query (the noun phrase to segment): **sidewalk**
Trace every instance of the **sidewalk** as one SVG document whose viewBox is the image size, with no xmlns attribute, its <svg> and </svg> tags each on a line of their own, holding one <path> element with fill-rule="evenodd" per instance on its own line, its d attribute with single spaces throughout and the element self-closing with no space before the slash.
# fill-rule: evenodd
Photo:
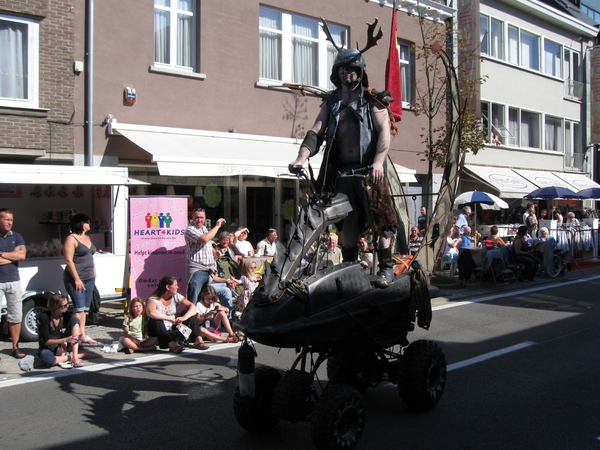
<svg viewBox="0 0 600 450">
<path fill-rule="evenodd" d="M 199 354 L 210 350 L 201 351 L 194 349 L 187 349 L 180 355 L 175 355 L 167 350 L 158 349 L 154 352 L 126 354 L 124 352 L 108 353 L 102 352 L 102 348 L 119 339 L 123 334 L 123 302 L 102 303 L 98 324 L 86 324 L 86 333 L 99 343 L 96 345 L 85 345 L 83 351 L 91 354 L 91 358 L 83 360 L 84 364 L 83 370 L 94 370 L 93 367 L 102 364 L 107 364 L 116 366 L 130 363 L 135 359 L 143 357 L 149 359 L 161 359 L 165 357 Z M 66 372 L 72 372 L 80 369 L 63 369 L 57 366 L 48 369 L 36 358 L 33 370 L 26 372 L 20 369 L 19 360 L 12 357 L 10 353 L 12 347 L 10 339 L 7 335 L 1 335 L 0 340 L 0 382 L 13 379 L 38 375 Z M 35 356 L 38 350 L 38 342 L 19 342 L 19 348 L 28 355 Z M 217 346 L 224 348 L 222 344 L 207 342 L 210 347 Z"/>
<path fill-rule="evenodd" d="M 474 282 L 470 282 L 465 286 L 456 278 L 452 279 L 446 276 L 435 276 L 432 281 L 432 307 L 441 306 L 457 302 L 498 294 L 562 283 L 583 278 L 596 276 L 600 276 L 600 263 L 594 267 L 575 269 L 555 278 L 549 278 L 544 275 L 538 275 L 533 282 L 522 282 L 496 286 L 492 283 L 478 285 Z M 97 341 L 99 345 L 91 346 L 85 346 L 85 352 L 91 353 L 93 357 L 84 360 L 84 369 L 93 370 L 94 366 L 107 364 L 117 366 L 134 362 L 136 358 L 158 359 L 173 356 L 168 350 L 157 350 L 156 352 L 127 354 L 123 352 L 111 353 L 102 352 L 102 347 L 118 340 L 122 335 L 123 313 L 123 302 L 102 304 L 99 323 L 86 325 L 86 333 Z M 0 382 L 43 374 L 57 375 L 61 372 L 69 372 L 77 369 L 63 369 L 57 366 L 52 368 L 44 368 L 37 359 L 32 372 L 24 372 L 18 367 L 19 360 L 10 356 L 11 342 L 7 335 L 1 335 L 0 340 Z M 38 347 L 38 342 L 20 342 L 19 346 L 27 355 L 36 355 Z M 187 348 L 183 355 L 201 354 L 202 351 Z M 226 344 L 208 343 L 211 347 L 223 348 L 236 344 Z"/>
</svg>

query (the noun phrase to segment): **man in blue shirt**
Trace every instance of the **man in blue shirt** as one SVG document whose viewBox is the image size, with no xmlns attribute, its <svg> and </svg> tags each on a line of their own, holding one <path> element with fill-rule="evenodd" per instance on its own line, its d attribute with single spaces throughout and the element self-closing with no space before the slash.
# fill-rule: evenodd
<svg viewBox="0 0 600 450">
<path fill-rule="evenodd" d="M 11 230 L 14 222 L 13 213 L 7 209 L 0 209 L 0 298 L 5 296 L 7 304 L 7 316 L 10 336 L 12 341 L 12 350 L 11 355 L 16 358 L 22 358 L 26 356 L 18 347 L 18 343 L 21 329 L 22 315 L 22 293 L 18 268 L 18 261 L 24 260 L 26 256 L 26 249 L 24 240 L 20 234 Z"/>
<path fill-rule="evenodd" d="M 460 236 L 461 241 L 458 246 L 459 250 L 461 248 L 472 248 L 471 233 L 471 229 L 468 225 L 463 228 L 463 231 Z"/>
</svg>

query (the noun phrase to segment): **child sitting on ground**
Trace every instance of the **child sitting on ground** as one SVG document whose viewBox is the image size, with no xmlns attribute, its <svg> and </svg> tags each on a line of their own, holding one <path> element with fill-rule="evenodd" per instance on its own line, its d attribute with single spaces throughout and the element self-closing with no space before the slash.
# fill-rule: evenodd
<svg viewBox="0 0 600 450">
<path fill-rule="evenodd" d="M 197 318 L 199 323 L 212 333 L 220 337 L 216 339 L 211 338 L 212 341 L 218 341 L 232 343 L 237 343 L 239 339 L 232 329 L 227 315 L 229 309 L 219 304 L 218 297 L 214 288 L 208 284 L 203 287 L 200 296 L 201 300 L 197 304 Z M 228 337 L 222 337 L 219 330 L 221 324 L 228 333 Z"/>
<path fill-rule="evenodd" d="M 127 315 L 123 323 L 124 331 L 124 335 L 122 339 L 122 343 L 125 347 L 124 352 L 130 354 L 135 351 L 144 352 L 156 350 L 157 337 L 148 337 L 145 331 L 144 304 L 140 298 L 134 297 L 130 302 Z"/>
</svg>

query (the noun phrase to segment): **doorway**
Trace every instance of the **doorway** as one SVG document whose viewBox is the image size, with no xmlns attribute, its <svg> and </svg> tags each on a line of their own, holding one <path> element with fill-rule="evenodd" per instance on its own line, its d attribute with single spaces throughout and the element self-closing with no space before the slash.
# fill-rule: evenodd
<svg viewBox="0 0 600 450">
<path fill-rule="evenodd" d="M 255 245 L 266 236 L 268 229 L 276 227 L 275 218 L 275 187 L 270 187 L 246 186 L 246 211 L 247 225 L 251 232 L 249 240 Z"/>
</svg>

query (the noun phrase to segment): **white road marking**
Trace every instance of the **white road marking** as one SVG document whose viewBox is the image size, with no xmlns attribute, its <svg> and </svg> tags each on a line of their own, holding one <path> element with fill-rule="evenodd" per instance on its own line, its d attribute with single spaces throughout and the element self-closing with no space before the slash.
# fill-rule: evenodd
<svg viewBox="0 0 600 450">
<path fill-rule="evenodd" d="M 475 364 L 500 356 L 532 346 L 537 344 L 534 342 L 527 341 L 508 347 L 474 357 L 463 361 L 451 364 L 447 366 L 447 372 L 469 366 Z"/>
<path fill-rule="evenodd" d="M 506 297 L 508 293 L 512 296 L 521 295 L 533 292 L 538 292 L 544 290 L 553 289 L 560 287 L 567 286 L 600 279 L 600 275 L 566 282 L 555 283 L 544 285 L 540 285 L 530 288 L 513 291 L 509 291 L 491 295 L 458 302 L 454 302 L 444 305 L 439 305 L 432 308 L 435 311 L 446 309 L 477 303 L 484 302 Z"/>
<path fill-rule="evenodd" d="M 210 346 L 208 350 L 187 349 L 182 354 L 178 355 L 168 352 L 135 358 L 132 358 L 91 365 L 86 365 L 80 368 L 66 369 L 59 371 L 44 372 L 38 374 L 0 381 L 0 389 L 8 387 L 27 384 L 57 378 L 82 374 L 88 372 L 98 372 L 110 369 L 169 359 L 189 356 L 196 354 L 209 353 L 218 349 L 223 349 L 236 346 L 234 343 L 226 343 L 215 346 Z"/>
</svg>

